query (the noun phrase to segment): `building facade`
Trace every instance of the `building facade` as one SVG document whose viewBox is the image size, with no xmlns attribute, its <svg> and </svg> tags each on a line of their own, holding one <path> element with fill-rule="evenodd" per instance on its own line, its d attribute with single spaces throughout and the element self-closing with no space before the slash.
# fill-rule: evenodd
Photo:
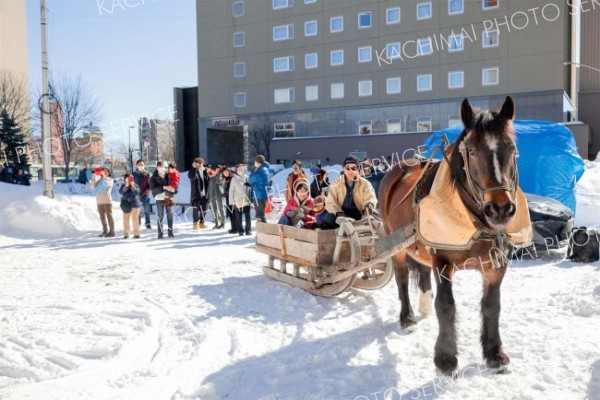
<svg viewBox="0 0 600 400">
<path fill-rule="evenodd" d="M 141 148 L 140 158 L 144 160 L 151 165 L 155 165 L 157 161 L 165 161 L 169 162 L 174 161 L 176 157 L 175 153 L 176 149 L 175 142 L 175 128 L 174 121 L 170 120 L 166 120 L 143 117 L 138 120 L 138 129 L 139 141 Z"/>
<path fill-rule="evenodd" d="M 576 114 L 572 85 L 574 65 L 565 65 L 564 61 L 573 59 L 574 14 L 581 12 L 565 0 L 442 0 L 438 1 L 346 0 L 271 0 L 265 1 L 231 0 L 223 1 L 197 0 L 198 41 L 199 153 L 210 159 L 214 145 L 222 135 L 236 134 L 245 140 L 245 155 L 258 151 L 252 144 L 252 136 L 268 128 L 275 137 L 273 149 L 294 149 L 303 138 L 332 137 L 351 142 L 358 136 L 393 135 L 397 146 L 390 153 L 404 150 L 406 138 L 420 132 L 430 132 L 459 123 L 459 105 L 468 96 L 473 104 L 486 109 L 501 105 L 506 95 L 514 96 L 517 104 L 517 118 L 560 122 L 572 120 Z M 290 155 L 275 151 L 270 160 L 288 159 Z M 325 159 L 328 148 L 323 149 L 310 158 Z M 598 16 L 600 8 L 592 10 L 590 3 L 588 11 Z"/>
</svg>

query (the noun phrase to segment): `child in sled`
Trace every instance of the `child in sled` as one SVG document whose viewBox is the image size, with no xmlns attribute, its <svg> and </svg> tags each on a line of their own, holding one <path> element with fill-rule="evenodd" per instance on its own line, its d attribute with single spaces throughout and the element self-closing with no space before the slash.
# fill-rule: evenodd
<svg viewBox="0 0 600 400">
<path fill-rule="evenodd" d="M 315 223 L 315 213 L 313 210 L 313 200 L 310 196 L 310 191 L 308 181 L 304 179 L 299 179 L 294 186 L 295 194 L 287 203 L 277 224 L 294 226 L 300 228 L 306 225 L 308 226 Z"/>
</svg>

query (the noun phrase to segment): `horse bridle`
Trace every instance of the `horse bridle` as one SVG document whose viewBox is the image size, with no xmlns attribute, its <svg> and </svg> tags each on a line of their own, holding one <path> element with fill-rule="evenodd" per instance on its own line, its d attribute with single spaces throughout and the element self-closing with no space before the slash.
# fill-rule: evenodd
<svg viewBox="0 0 600 400">
<path fill-rule="evenodd" d="M 482 212 L 485 205 L 484 196 L 487 193 L 498 191 L 506 191 L 510 193 L 511 199 L 513 202 L 515 200 L 519 177 L 517 165 L 518 152 L 516 146 L 513 152 L 514 170 L 512 178 L 509 186 L 503 185 L 494 186 L 487 188 L 483 188 L 471 178 L 470 167 L 468 156 L 468 145 L 470 134 L 468 134 L 459 144 L 459 152 L 463 160 L 463 169 L 465 172 L 467 183 L 466 194 L 472 202 L 473 202 L 480 212 Z"/>
</svg>

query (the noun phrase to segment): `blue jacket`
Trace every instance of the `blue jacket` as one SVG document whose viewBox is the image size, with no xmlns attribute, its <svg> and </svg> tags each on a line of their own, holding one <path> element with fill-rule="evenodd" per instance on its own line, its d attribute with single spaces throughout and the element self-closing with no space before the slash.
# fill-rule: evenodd
<svg viewBox="0 0 600 400">
<path fill-rule="evenodd" d="M 251 186 L 251 194 L 254 199 L 263 200 L 268 200 L 267 188 L 269 180 L 269 163 L 265 161 L 257 170 L 250 174 L 248 181 Z"/>
<path fill-rule="evenodd" d="M 131 204 L 132 208 L 140 208 L 140 199 L 137 186 L 135 185 L 128 187 L 124 186 L 123 184 L 119 190 L 119 192 L 122 196 L 122 199 L 125 200 L 129 201 Z"/>
</svg>

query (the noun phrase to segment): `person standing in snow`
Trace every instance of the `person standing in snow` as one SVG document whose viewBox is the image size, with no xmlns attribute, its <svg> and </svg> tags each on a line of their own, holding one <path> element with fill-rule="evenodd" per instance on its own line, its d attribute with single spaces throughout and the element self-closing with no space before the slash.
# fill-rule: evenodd
<svg viewBox="0 0 600 400">
<path fill-rule="evenodd" d="M 215 225 L 212 229 L 219 229 L 224 227 L 224 217 L 223 204 L 222 183 L 221 166 L 219 164 L 209 171 L 208 198 L 209 198 L 210 208 L 213 214 L 214 221 Z"/>
<path fill-rule="evenodd" d="M 133 224 L 133 239 L 140 239 L 139 224 L 140 204 L 138 187 L 135 183 L 133 175 L 125 174 L 124 178 L 124 183 L 118 191 L 122 195 L 121 200 L 121 208 L 123 212 L 123 221 L 124 239 L 128 239 L 130 231 L 130 219 Z"/>
<path fill-rule="evenodd" d="M 159 161 L 153 174 L 150 181 L 150 189 L 155 198 L 158 216 L 157 220 L 158 234 L 157 239 L 163 239 L 163 220 L 166 212 L 168 228 L 168 237 L 174 237 L 173 228 L 173 221 L 172 206 L 166 200 L 166 191 L 169 187 L 167 181 L 167 174 L 163 162 Z"/>
<path fill-rule="evenodd" d="M 231 180 L 231 185 L 229 191 L 229 202 L 233 208 L 233 212 L 237 231 L 240 236 L 245 235 L 251 235 L 250 201 L 248 194 L 248 188 L 246 184 L 246 169 L 244 164 L 238 164 L 236 167 L 236 171 Z M 245 215 L 245 229 L 242 224 L 242 215 Z"/>
<path fill-rule="evenodd" d="M 140 158 L 136 163 L 136 170 L 132 174 L 134 178 L 134 181 L 138 189 L 138 193 L 140 201 L 141 207 L 138 224 L 141 224 L 141 215 L 143 211 L 145 221 L 145 226 L 147 229 L 151 229 L 150 212 L 150 190 L 149 183 L 151 178 L 150 174 L 146 170 L 144 161 Z"/>
<path fill-rule="evenodd" d="M 93 190 L 95 190 L 98 209 L 103 232 L 98 236 L 103 237 L 115 237 L 114 226 L 114 220 L 112 214 L 112 203 L 111 194 L 113 187 L 113 181 L 111 178 L 111 172 L 109 168 L 104 168 L 100 169 L 97 169 L 93 177 L 91 184 Z"/>
<path fill-rule="evenodd" d="M 231 169 L 226 165 L 224 165 L 222 173 L 223 179 L 223 195 L 225 202 L 225 209 L 226 218 L 229 218 L 231 225 L 231 229 L 227 232 L 232 233 L 236 233 L 238 232 L 236 223 L 236 219 L 234 217 L 234 213 L 233 206 L 231 202 L 229 197 L 231 185 L 233 177 Z"/>
<path fill-rule="evenodd" d="M 250 186 L 251 190 L 251 196 L 254 202 L 257 221 L 266 223 L 265 212 L 265 208 L 268 198 L 267 188 L 269 181 L 269 164 L 263 155 L 257 155 L 255 158 L 255 170 L 249 177 L 246 186 Z"/>
<path fill-rule="evenodd" d="M 192 164 L 192 167 L 188 173 L 191 185 L 190 202 L 193 208 L 193 229 L 201 229 L 206 228 L 204 214 L 207 208 L 208 196 L 208 188 L 209 178 L 204 159 L 197 157 Z"/>
</svg>

